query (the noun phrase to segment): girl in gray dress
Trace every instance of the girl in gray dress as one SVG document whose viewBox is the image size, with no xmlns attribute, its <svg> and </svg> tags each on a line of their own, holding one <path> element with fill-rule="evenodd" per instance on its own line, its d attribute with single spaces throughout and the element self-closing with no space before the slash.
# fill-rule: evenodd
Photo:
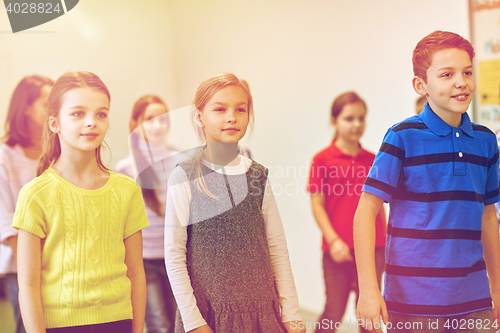
<svg viewBox="0 0 500 333">
<path fill-rule="evenodd" d="M 167 199 L 165 240 L 165 261 L 172 288 L 178 304 L 176 332 L 217 333 L 247 332 L 251 333 L 306 332 L 298 311 L 298 301 L 290 265 L 283 228 L 268 178 L 268 170 L 258 163 L 238 154 L 238 142 L 245 134 L 249 123 L 253 121 L 252 99 L 247 82 L 229 73 L 222 73 L 209 78 L 202 82 L 195 96 L 194 120 L 206 142 L 193 157 L 179 164 L 170 175 Z"/>
</svg>

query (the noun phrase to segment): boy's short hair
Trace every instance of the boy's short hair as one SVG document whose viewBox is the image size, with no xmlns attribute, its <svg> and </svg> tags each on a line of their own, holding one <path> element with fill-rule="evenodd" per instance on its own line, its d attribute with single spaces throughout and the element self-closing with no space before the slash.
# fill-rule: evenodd
<svg viewBox="0 0 500 333">
<path fill-rule="evenodd" d="M 419 41 L 414 50 L 412 59 L 414 75 L 422 79 L 427 83 L 427 77 L 426 73 L 432 62 L 433 56 L 435 52 L 445 49 L 456 48 L 466 51 L 469 55 L 471 62 L 475 54 L 472 46 L 470 42 L 459 35 L 458 34 L 446 31 L 434 31 Z"/>
</svg>

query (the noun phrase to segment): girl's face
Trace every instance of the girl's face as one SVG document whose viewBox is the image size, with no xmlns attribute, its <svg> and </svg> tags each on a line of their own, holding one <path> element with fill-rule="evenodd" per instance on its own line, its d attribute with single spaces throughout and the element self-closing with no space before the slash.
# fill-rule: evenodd
<svg viewBox="0 0 500 333">
<path fill-rule="evenodd" d="M 43 126 L 46 120 L 47 114 L 47 100 L 50 93 L 52 86 L 44 85 L 40 91 L 40 96 L 35 100 L 31 106 L 29 106 L 25 113 L 32 123 L 37 125 L 41 127 Z"/>
<path fill-rule="evenodd" d="M 154 103 L 148 105 L 143 114 L 138 118 L 137 122 L 137 126 L 143 125 L 147 136 L 146 140 L 150 142 L 155 143 L 163 142 L 169 130 L 169 126 L 167 112 L 168 111 L 164 105 L 158 103 Z"/>
<path fill-rule="evenodd" d="M 210 99 L 201 112 L 197 110 L 196 120 L 199 125 L 203 128 L 205 136 L 206 142 L 218 142 L 233 143 L 237 144 L 241 138 L 245 135 L 249 121 L 248 96 L 244 89 L 239 86 L 229 86 L 220 90 Z"/>
<path fill-rule="evenodd" d="M 346 141 L 350 143 L 357 143 L 361 137 L 364 131 L 365 127 L 365 122 L 366 110 L 362 103 L 357 102 L 355 103 L 346 104 L 342 109 L 340 113 L 336 118 L 332 118 L 332 123 L 336 130 L 337 139 Z"/>
<path fill-rule="evenodd" d="M 104 138 L 109 127 L 108 115 L 109 111 L 109 99 L 104 93 L 92 88 L 84 87 L 86 88 L 77 88 L 70 90 L 63 95 L 61 108 L 57 117 L 49 117 L 49 127 L 53 132 L 58 133 L 61 144 L 61 151 L 75 150 L 84 151 L 93 151 L 100 146 Z"/>
</svg>

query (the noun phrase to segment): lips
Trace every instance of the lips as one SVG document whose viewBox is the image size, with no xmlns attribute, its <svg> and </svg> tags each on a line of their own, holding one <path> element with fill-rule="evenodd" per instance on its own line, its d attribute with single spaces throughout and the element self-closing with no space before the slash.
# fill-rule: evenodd
<svg viewBox="0 0 500 333">
<path fill-rule="evenodd" d="M 467 100 L 469 96 L 469 94 L 461 93 L 463 94 L 459 94 L 457 95 L 451 96 L 452 98 L 458 101 L 467 101 Z"/>
<path fill-rule="evenodd" d="M 239 129 L 235 128 L 225 128 L 227 129 L 223 129 L 223 131 L 241 131 Z"/>
<path fill-rule="evenodd" d="M 88 133 L 84 134 L 81 134 L 81 136 L 89 138 L 94 138 L 98 136 L 100 134 L 94 133 Z"/>
</svg>

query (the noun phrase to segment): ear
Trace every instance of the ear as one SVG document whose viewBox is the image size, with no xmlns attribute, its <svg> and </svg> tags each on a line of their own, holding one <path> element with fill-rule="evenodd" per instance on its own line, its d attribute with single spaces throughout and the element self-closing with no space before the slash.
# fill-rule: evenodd
<svg viewBox="0 0 500 333">
<path fill-rule="evenodd" d="M 54 133 L 59 133 L 60 131 L 57 120 L 57 118 L 52 116 L 49 116 L 48 121 L 48 125 L 50 130 Z"/>
<path fill-rule="evenodd" d="M 412 80 L 412 85 L 416 93 L 422 96 L 427 96 L 428 94 L 425 87 L 425 83 L 423 79 L 417 76 L 414 76 Z"/>
<path fill-rule="evenodd" d="M 136 120 L 132 119 L 129 122 L 129 126 L 130 132 L 132 132 L 138 127 L 137 122 Z"/>
<path fill-rule="evenodd" d="M 336 117 L 331 116 L 330 119 L 331 124 L 335 127 L 336 125 Z"/>
<path fill-rule="evenodd" d="M 24 112 L 24 115 L 30 115 L 32 111 L 33 105 L 29 105 Z"/>
<path fill-rule="evenodd" d="M 204 126 L 203 122 L 201 118 L 201 114 L 199 110 L 197 109 L 195 109 L 194 112 L 193 117 L 194 115 L 194 120 L 195 124 L 201 128 L 205 127 Z"/>
</svg>

